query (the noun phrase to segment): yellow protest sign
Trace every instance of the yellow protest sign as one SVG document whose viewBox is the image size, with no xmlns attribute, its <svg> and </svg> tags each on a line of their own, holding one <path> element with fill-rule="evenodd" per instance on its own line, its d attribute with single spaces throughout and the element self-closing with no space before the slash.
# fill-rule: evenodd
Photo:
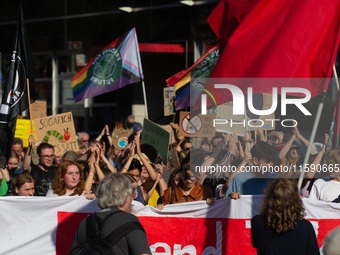
<svg viewBox="0 0 340 255">
<path fill-rule="evenodd" d="M 31 133 L 32 133 L 31 130 L 30 120 L 22 119 L 17 119 L 15 133 L 14 137 L 21 138 L 23 141 L 23 145 L 24 147 L 28 147 L 29 143 L 28 142 L 28 138 Z M 33 132 L 36 139 L 36 134 L 34 126 L 34 123 L 32 123 L 33 125 Z"/>
</svg>

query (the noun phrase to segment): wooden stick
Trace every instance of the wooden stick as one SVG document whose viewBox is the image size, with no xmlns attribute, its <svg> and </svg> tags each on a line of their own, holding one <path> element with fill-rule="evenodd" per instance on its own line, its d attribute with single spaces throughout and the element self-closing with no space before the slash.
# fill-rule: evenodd
<svg viewBox="0 0 340 255">
<path fill-rule="evenodd" d="M 32 117 L 31 110 L 30 95 L 29 84 L 29 80 L 27 77 L 27 86 L 28 100 L 29 108 L 30 122 L 31 130 L 31 134 L 33 134 L 33 126 Z"/>
</svg>

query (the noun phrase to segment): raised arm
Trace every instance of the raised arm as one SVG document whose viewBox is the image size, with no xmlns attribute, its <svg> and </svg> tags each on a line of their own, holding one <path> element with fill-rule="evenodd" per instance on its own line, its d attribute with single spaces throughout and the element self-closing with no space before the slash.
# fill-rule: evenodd
<svg viewBox="0 0 340 255">
<path fill-rule="evenodd" d="M 31 156 L 34 144 L 35 144 L 34 134 L 30 134 L 29 139 L 28 137 L 29 145 L 26 151 L 23 163 L 23 170 L 29 173 L 31 172 Z"/>
<path fill-rule="evenodd" d="M 95 154 L 92 150 L 92 153 L 89 160 L 88 161 L 89 169 L 89 173 L 85 181 L 85 188 L 84 186 L 85 191 L 90 192 L 92 187 L 93 182 L 95 173 L 96 172 L 95 167 L 94 160 Z"/>
<path fill-rule="evenodd" d="M 105 145 L 106 147 L 105 141 L 103 144 L 103 148 L 100 148 L 99 143 L 97 143 L 97 145 L 99 149 L 100 153 L 100 157 L 107 166 L 112 173 L 117 173 L 117 169 L 113 166 L 105 156 L 104 154 L 105 150 Z"/>
<path fill-rule="evenodd" d="M 296 132 L 296 137 L 300 139 L 305 145 L 307 148 L 309 144 L 309 140 L 308 140 L 302 136 L 297 127 L 296 125 L 294 128 Z"/>
<path fill-rule="evenodd" d="M 318 153 L 316 157 L 310 165 L 308 169 L 309 169 L 309 171 L 305 171 L 305 178 L 309 178 L 310 179 L 314 178 L 315 175 L 317 171 L 317 167 L 321 165 L 321 162 L 326 150 L 327 143 L 329 135 L 327 134 L 325 134 L 325 140 L 322 148 L 319 153 Z M 314 172 L 313 170 L 314 168 Z"/>
<path fill-rule="evenodd" d="M 122 169 L 120 173 L 127 173 L 133 159 L 134 159 L 135 153 L 136 144 L 133 141 L 129 150 L 129 156 Z"/>
<path fill-rule="evenodd" d="M 137 154 L 139 156 L 149 174 L 149 176 L 154 182 L 157 178 L 157 176 L 153 168 L 150 164 L 145 158 L 142 153 L 140 147 L 140 140 L 138 136 L 135 136 L 134 143 L 135 141 Z"/>
<path fill-rule="evenodd" d="M 280 151 L 278 156 L 281 160 L 285 158 L 291 147 L 297 135 L 296 130 L 297 129 L 293 129 L 293 133 L 291 137 L 286 143 Z"/>
</svg>

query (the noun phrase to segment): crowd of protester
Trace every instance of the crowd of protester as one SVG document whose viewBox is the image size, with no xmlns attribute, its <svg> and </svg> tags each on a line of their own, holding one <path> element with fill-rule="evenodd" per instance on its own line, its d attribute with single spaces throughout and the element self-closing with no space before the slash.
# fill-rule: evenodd
<svg viewBox="0 0 340 255">
<path fill-rule="evenodd" d="M 170 204 L 204 200 L 212 206 L 216 200 L 225 198 L 238 199 L 243 195 L 264 195 L 266 189 L 296 186 L 305 156 L 300 153 L 302 143 L 308 147 L 309 141 L 303 137 L 296 126 L 288 133 L 272 131 L 266 136 L 264 131 L 260 128 L 254 133 L 249 133 L 248 138 L 232 134 L 216 133 L 215 137 L 199 139 L 194 145 L 188 138 L 179 135 L 178 124 L 170 123 L 176 142 L 169 145 L 169 156 L 176 160 L 179 167 L 175 168 L 168 160 L 163 158 L 151 144 L 141 144 L 142 127 L 135 124 L 129 115 L 130 125 L 135 131 L 128 139 L 129 143 L 124 149 L 115 148 L 108 126 L 105 126 L 99 136 L 91 141 L 89 134 L 82 132 L 78 134 L 79 151 L 69 151 L 62 155 L 56 156 L 52 144 L 35 141 L 33 134 L 29 135 L 29 147 L 24 149 L 21 138 L 15 138 L 6 168 L 0 170 L 0 196 L 84 196 L 88 199 L 94 199 L 97 188 L 105 177 L 113 172 L 127 176 L 133 188 L 132 206 L 144 206 L 148 205 L 161 209 Z M 328 138 L 326 133 L 324 143 L 313 143 L 299 195 L 294 203 L 300 203 L 302 197 L 330 202 L 340 202 L 340 148 L 334 148 L 325 155 Z M 302 202 L 297 217 L 291 219 L 286 228 L 280 229 L 281 233 L 293 229 L 296 221 L 304 228 L 311 229 L 303 220 Z M 267 208 L 260 212 L 261 217 L 255 219 L 256 224 L 263 224 L 275 232 L 281 226 L 271 225 Z M 256 244 L 262 240 L 253 240 L 254 247 L 262 247 L 264 243 Z M 297 228 L 295 234 L 301 231 Z"/>
</svg>

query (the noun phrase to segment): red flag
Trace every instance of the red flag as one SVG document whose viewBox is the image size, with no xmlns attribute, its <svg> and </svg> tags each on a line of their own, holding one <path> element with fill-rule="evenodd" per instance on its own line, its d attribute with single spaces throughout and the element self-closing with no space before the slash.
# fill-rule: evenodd
<svg viewBox="0 0 340 255">
<path fill-rule="evenodd" d="M 209 78 L 328 78 L 331 77 L 333 65 L 339 45 L 340 35 L 340 1 L 328 0 L 247 0 L 243 1 L 227 0 L 222 0 L 208 18 L 209 23 L 219 39 L 221 48 L 221 55 Z M 305 82 L 299 86 L 311 91 L 311 96 L 315 96 L 321 93 L 323 89 L 327 91 L 328 83 L 321 79 L 317 82 L 313 79 L 313 82 Z M 268 85 L 253 86 L 253 93 L 272 93 L 272 86 Z M 231 94 L 218 90 L 224 102 L 231 100 Z M 247 93 L 247 85 L 237 84 L 243 93 Z M 211 99 L 207 106 L 214 105 Z"/>
</svg>

